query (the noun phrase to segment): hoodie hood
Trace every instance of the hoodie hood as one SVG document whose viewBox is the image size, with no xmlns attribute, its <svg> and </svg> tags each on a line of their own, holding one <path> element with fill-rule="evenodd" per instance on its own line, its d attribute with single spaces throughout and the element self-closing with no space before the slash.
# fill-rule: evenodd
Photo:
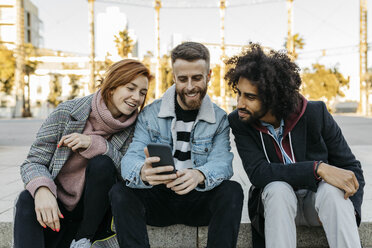
<svg viewBox="0 0 372 248">
<path fill-rule="evenodd" d="M 303 115 L 306 109 L 308 101 L 305 97 L 301 95 L 300 101 L 298 106 L 295 112 L 291 113 L 288 118 L 284 121 L 284 128 L 283 137 L 284 137 L 290 132 L 291 132 L 299 120 Z M 269 133 L 268 129 L 259 122 L 255 122 L 252 126 L 259 131 L 265 133 Z"/>
<path fill-rule="evenodd" d="M 295 156 L 293 150 L 291 138 L 291 132 L 305 112 L 307 105 L 307 101 L 301 94 L 301 98 L 297 110 L 289 115 L 289 116 L 285 121 L 284 119 L 284 124 L 283 137 L 281 146 L 285 153 L 287 154 L 291 161 L 296 162 Z M 269 134 L 269 130 L 259 122 L 255 122 L 252 126 L 259 131 L 263 148 L 267 160 L 270 164 L 270 160 L 267 154 L 265 145 L 264 140 L 262 134 L 263 133 Z M 279 145 L 271 135 L 272 139 L 278 158 L 285 164 L 285 160 L 283 154 Z"/>
</svg>

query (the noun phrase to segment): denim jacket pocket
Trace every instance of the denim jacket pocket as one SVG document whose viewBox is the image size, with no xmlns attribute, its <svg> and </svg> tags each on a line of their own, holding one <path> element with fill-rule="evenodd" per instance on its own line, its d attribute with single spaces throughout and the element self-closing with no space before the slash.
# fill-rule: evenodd
<svg viewBox="0 0 372 248">
<path fill-rule="evenodd" d="M 192 147 L 191 149 L 194 162 L 195 165 L 198 166 L 202 166 L 207 162 L 208 156 L 210 153 L 212 149 L 213 143 L 212 145 L 212 140 L 208 140 L 196 141 L 196 140 L 192 142 Z"/>
<path fill-rule="evenodd" d="M 155 130 L 149 129 L 150 137 L 151 142 L 153 143 L 157 143 L 166 144 L 171 146 L 171 140 L 168 138 L 161 135 L 161 133 Z"/>
</svg>

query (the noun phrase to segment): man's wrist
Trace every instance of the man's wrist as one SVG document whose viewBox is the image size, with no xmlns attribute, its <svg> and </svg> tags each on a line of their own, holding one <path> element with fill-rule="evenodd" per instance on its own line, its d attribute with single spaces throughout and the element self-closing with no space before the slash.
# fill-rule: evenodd
<svg viewBox="0 0 372 248">
<path fill-rule="evenodd" d="M 198 173 L 199 177 L 198 180 L 198 184 L 204 184 L 205 178 L 204 174 L 199 170 L 196 169 L 197 172 L 200 172 Z"/>
<path fill-rule="evenodd" d="M 316 171 L 317 175 L 321 178 L 324 178 L 324 169 L 326 168 L 323 168 L 327 165 L 322 161 L 319 161 L 317 166 Z"/>
</svg>

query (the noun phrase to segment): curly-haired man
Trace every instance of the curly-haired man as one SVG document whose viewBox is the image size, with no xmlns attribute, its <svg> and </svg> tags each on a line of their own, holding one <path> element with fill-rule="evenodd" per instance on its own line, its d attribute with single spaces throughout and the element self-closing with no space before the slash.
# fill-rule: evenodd
<svg viewBox="0 0 372 248">
<path fill-rule="evenodd" d="M 339 127 L 327 110 L 326 105 L 320 101 L 307 101 L 299 92 L 301 81 L 298 66 L 290 60 L 286 54 L 272 50 L 267 51 L 257 44 L 252 44 L 242 55 L 233 57 L 226 63 L 232 67 L 225 76 L 233 90 L 237 93 L 237 109 L 229 115 L 229 120 L 243 165 L 252 184 L 248 203 L 253 235 L 253 247 L 278 247 L 296 247 L 296 225 L 323 226 L 330 247 L 360 247 L 360 240 L 357 227 L 361 220 L 361 207 L 363 195 L 364 180 L 360 162 L 356 160 L 343 136 Z"/>
</svg>

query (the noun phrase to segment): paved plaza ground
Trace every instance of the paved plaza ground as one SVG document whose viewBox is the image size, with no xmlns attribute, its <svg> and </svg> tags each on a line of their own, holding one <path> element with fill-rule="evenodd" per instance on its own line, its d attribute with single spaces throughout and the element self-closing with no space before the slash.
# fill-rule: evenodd
<svg viewBox="0 0 372 248">
<path fill-rule="evenodd" d="M 13 206 L 14 200 L 17 195 L 23 188 L 23 184 L 20 178 L 19 171 L 19 165 L 23 162 L 34 139 L 37 131 L 43 120 L 35 119 L 14 119 L 10 120 L 4 119 L 0 119 L 0 222 L 11 222 L 13 217 Z M 366 118 L 355 116 L 342 116 L 340 115 L 335 117 L 343 132 L 351 148 L 355 155 L 362 163 L 366 183 L 364 197 L 364 201 L 362 207 L 362 221 L 367 222 L 372 222 L 372 126 L 372 118 Z M 232 137 L 231 138 L 234 155 L 234 175 L 233 179 L 241 183 L 245 191 L 246 198 L 250 183 L 244 171 Z M 245 223 L 249 222 L 247 214 L 247 200 L 245 200 L 242 222 Z"/>
</svg>

